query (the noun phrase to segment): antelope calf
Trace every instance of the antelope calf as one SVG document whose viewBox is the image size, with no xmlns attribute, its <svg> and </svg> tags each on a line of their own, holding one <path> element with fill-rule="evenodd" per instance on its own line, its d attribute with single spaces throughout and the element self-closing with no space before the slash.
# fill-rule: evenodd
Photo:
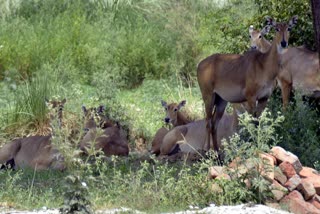
<svg viewBox="0 0 320 214">
<path fill-rule="evenodd" d="M 244 55 L 234 54 L 214 54 L 204 59 L 198 64 L 197 75 L 197 79 L 205 106 L 208 134 L 207 140 L 210 140 L 210 132 L 213 140 L 213 148 L 217 153 L 219 150 L 219 145 L 217 141 L 217 128 L 226 108 L 228 102 L 235 103 L 248 102 L 248 112 L 257 117 L 257 103 L 264 108 L 268 99 L 272 94 L 274 82 L 280 71 L 280 64 L 279 66 L 280 55 L 288 45 L 289 33 L 291 29 L 297 22 L 297 17 L 295 16 L 287 23 L 278 23 L 274 20 L 270 18 L 267 19 L 267 23 L 266 30 L 272 27 L 277 31 L 272 43 L 271 47 L 265 54 L 258 51 L 247 51 Z M 208 141 L 208 150 L 211 144 Z M 213 109 L 215 109 L 213 114 Z"/>
<path fill-rule="evenodd" d="M 51 144 L 52 135 L 48 135 L 46 136 L 33 136 L 22 138 L 16 139 L 9 143 L 4 145 L 0 150 L 0 164 L 9 164 L 15 168 L 31 168 L 35 170 L 52 169 L 63 170 L 65 169 L 64 158 L 56 148 Z M 66 101 L 65 99 L 62 101 L 47 101 L 47 106 L 51 106 L 53 111 L 51 111 L 49 115 L 51 120 L 56 117 L 62 123 L 62 110 Z"/>
<path fill-rule="evenodd" d="M 66 102 L 66 101 L 65 97 L 64 99 L 60 101 L 58 100 L 51 100 L 45 99 L 45 103 L 49 111 L 49 120 L 52 121 L 56 119 L 57 119 L 58 123 L 58 128 L 61 128 L 62 124 L 63 114 L 63 109 Z"/>
<path fill-rule="evenodd" d="M 188 117 L 182 113 L 180 111 L 181 108 L 185 106 L 186 102 L 185 100 L 184 100 L 177 104 L 178 103 L 172 103 L 168 105 L 165 101 L 161 100 L 161 103 L 164 108 L 166 112 L 166 116 L 164 119 L 164 120 L 167 124 L 171 123 L 173 126 L 174 127 L 187 124 L 191 122 L 193 120 L 188 119 Z"/>
<path fill-rule="evenodd" d="M 282 54 L 281 61 L 281 68 L 277 78 L 278 85 L 281 87 L 283 107 L 286 108 L 289 102 L 290 93 L 292 90 L 292 88 L 302 91 L 303 95 L 311 95 L 311 97 L 320 98 L 320 74 L 318 53 L 310 51 L 303 47 L 290 47 Z M 253 26 L 250 26 L 249 31 L 250 45 L 252 49 L 256 49 L 264 53 L 268 51 L 271 47 L 270 42 L 264 37 L 268 32 L 265 28 L 260 31 L 258 30 L 254 30 Z"/>
<path fill-rule="evenodd" d="M 181 112 L 180 111 L 181 108 L 185 106 L 186 102 L 185 100 L 182 101 L 178 103 L 172 103 L 168 104 L 165 101 L 161 100 L 161 105 L 164 107 L 166 115 L 164 119 L 164 122 L 169 125 L 171 124 L 174 127 L 187 124 L 191 122 L 193 122 L 192 121 L 188 119 L 188 117 Z M 162 143 L 162 141 L 164 137 L 169 131 L 167 128 L 163 127 L 157 131 L 153 140 L 151 144 L 152 144 L 151 151 L 149 151 L 153 154 L 159 155 L 160 153 L 160 147 Z"/>
<path fill-rule="evenodd" d="M 104 106 L 100 106 L 97 108 L 93 108 L 87 109 L 84 105 L 82 108 L 84 114 L 85 120 L 84 128 L 87 132 L 84 137 L 79 146 L 81 150 L 87 153 L 88 148 L 93 146 L 95 150 L 100 150 L 107 156 L 115 155 L 122 156 L 128 156 L 129 150 L 128 143 L 118 123 L 114 124 L 109 120 L 106 119 L 103 114 L 104 110 Z M 100 127 L 103 131 L 103 133 L 99 135 L 99 131 Z"/>
</svg>

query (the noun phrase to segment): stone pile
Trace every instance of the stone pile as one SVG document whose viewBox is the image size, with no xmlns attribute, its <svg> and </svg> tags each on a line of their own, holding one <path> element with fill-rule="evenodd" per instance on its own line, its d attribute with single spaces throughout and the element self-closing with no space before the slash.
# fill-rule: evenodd
<svg viewBox="0 0 320 214">
<path fill-rule="evenodd" d="M 281 208 L 297 214 L 320 214 L 320 174 L 315 169 L 307 167 L 303 167 L 297 156 L 287 151 L 280 147 L 277 146 L 272 148 L 269 153 L 259 153 L 258 163 L 252 159 L 249 159 L 245 161 L 240 161 L 240 158 L 234 160 L 226 167 L 214 166 L 209 169 L 209 178 L 216 179 L 236 179 L 254 169 L 258 171 L 266 180 L 270 182 L 270 187 L 273 197 L 272 201 L 266 203 L 269 205 L 281 209 Z M 219 191 L 219 186 L 215 183 L 212 184 L 213 191 Z M 248 188 L 251 186 L 250 177 L 244 181 Z M 236 172 L 237 176 L 233 176 Z"/>
</svg>

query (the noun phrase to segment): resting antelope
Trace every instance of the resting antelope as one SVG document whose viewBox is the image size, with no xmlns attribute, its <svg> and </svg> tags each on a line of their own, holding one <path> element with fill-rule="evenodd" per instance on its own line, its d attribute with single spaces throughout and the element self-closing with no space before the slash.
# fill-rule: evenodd
<svg viewBox="0 0 320 214">
<path fill-rule="evenodd" d="M 207 122 L 208 135 L 207 139 L 210 139 L 210 131 L 213 138 L 213 145 L 215 152 L 219 151 L 216 134 L 218 125 L 228 102 L 235 103 L 248 102 L 248 112 L 256 116 L 257 112 L 257 104 L 264 107 L 273 90 L 274 81 L 280 70 L 279 65 L 280 55 L 284 48 L 288 47 L 289 32 L 293 26 L 297 23 L 297 17 L 295 16 L 287 23 L 276 23 L 273 19 L 269 18 L 267 20 L 268 23 L 267 28 L 272 26 L 277 31 L 270 48 L 265 54 L 258 51 L 251 51 L 247 52 L 243 55 L 235 54 L 214 54 L 201 61 L 198 66 L 197 73 L 198 82 L 202 96 L 204 102 Z M 211 144 L 208 142 L 208 150 Z M 214 113 L 212 113 L 214 108 Z"/>
<path fill-rule="evenodd" d="M 167 104 L 167 102 L 162 100 L 161 101 L 161 105 L 164 107 L 166 115 L 164 119 L 164 122 L 169 125 L 172 124 L 173 128 L 174 127 L 187 124 L 191 122 L 186 115 L 185 115 L 181 112 L 180 111 L 181 108 L 185 106 L 186 102 L 185 100 L 180 101 L 182 102 L 177 103 L 173 103 Z M 162 141 L 164 137 L 169 131 L 167 128 L 163 127 L 159 129 L 158 129 L 152 142 L 152 147 L 150 153 L 158 155 L 160 152 L 160 147 L 162 143 Z"/>
<path fill-rule="evenodd" d="M 11 167 L 20 168 L 31 168 L 35 170 L 52 169 L 63 170 L 65 169 L 64 158 L 59 152 L 51 143 L 52 137 L 51 134 L 46 136 L 33 136 L 22 138 L 16 139 L 9 143 L 4 145 L 0 150 L 0 164 L 4 164 L 9 163 Z M 49 113 L 51 121 L 53 119 L 55 114 L 60 122 L 62 122 L 62 110 L 66 101 L 65 99 L 62 101 L 46 101 L 47 105 L 52 107 L 52 112 Z"/>
<path fill-rule="evenodd" d="M 292 90 L 292 88 L 301 90 L 304 95 L 310 95 L 316 98 L 320 98 L 320 74 L 318 53 L 310 51 L 305 48 L 301 47 L 289 47 L 282 55 L 281 64 L 281 68 L 280 72 L 277 77 L 277 81 L 281 89 L 282 95 L 282 99 L 284 108 L 288 105 L 290 93 Z M 268 51 L 271 46 L 270 42 L 265 39 L 264 35 L 268 33 L 264 28 L 260 31 L 254 29 L 251 25 L 249 29 L 250 44 L 252 49 L 256 49 L 264 53 Z"/>
<path fill-rule="evenodd" d="M 81 106 L 83 111 L 85 119 L 85 123 L 84 127 L 87 132 L 83 139 L 80 143 L 80 149 L 87 153 L 87 149 L 94 145 L 95 150 L 102 150 L 106 156 L 116 155 L 121 156 L 128 156 L 129 150 L 128 143 L 118 124 L 113 124 L 103 116 L 104 107 L 100 106 L 97 108 L 91 108 L 87 110 L 85 106 Z M 98 135 L 98 128 L 104 129 L 102 135 Z"/>
<path fill-rule="evenodd" d="M 168 105 L 165 101 L 161 100 L 161 103 L 164 108 L 166 112 L 166 116 L 164 119 L 164 120 L 167 124 L 171 123 L 174 127 L 181 125 L 184 125 L 189 123 L 193 120 L 188 119 L 188 117 L 187 116 L 180 112 L 180 109 L 185 106 L 186 102 L 185 100 L 184 100 L 177 104 L 178 103 L 171 103 Z"/>
<path fill-rule="evenodd" d="M 185 125 L 178 126 L 169 131 L 164 137 L 160 145 L 151 145 L 155 148 L 159 148 L 160 155 L 170 155 L 176 148 L 178 146 L 181 152 L 184 153 L 196 154 L 200 151 L 208 151 L 208 148 L 206 148 L 206 136 L 207 138 L 206 120 L 204 119 L 189 123 Z M 229 137 L 236 132 L 238 124 L 238 115 L 244 112 L 245 110 L 241 104 L 233 104 L 233 114 L 224 113 L 223 117 L 222 117 L 217 129 L 217 138 L 220 147 L 221 145 L 222 139 L 228 140 Z"/>
<path fill-rule="evenodd" d="M 49 117 L 50 121 L 57 119 L 58 123 L 58 128 L 60 128 L 62 127 L 63 111 L 64 106 L 66 102 L 66 101 L 65 97 L 62 101 L 56 100 L 50 100 L 50 101 L 46 99 L 45 100 L 46 105 L 49 111 Z"/>
</svg>

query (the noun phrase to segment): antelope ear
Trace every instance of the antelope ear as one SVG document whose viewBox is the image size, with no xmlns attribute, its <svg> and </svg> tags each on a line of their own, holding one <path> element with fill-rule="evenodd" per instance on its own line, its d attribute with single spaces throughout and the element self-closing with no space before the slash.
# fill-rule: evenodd
<svg viewBox="0 0 320 214">
<path fill-rule="evenodd" d="M 67 103 L 66 102 L 66 98 L 65 98 L 60 102 L 63 104 Z"/>
<path fill-rule="evenodd" d="M 295 26 L 297 24 L 298 20 L 298 16 L 296 15 L 292 17 L 289 22 L 289 28 L 291 28 Z"/>
<path fill-rule="evenodd" d="M 249 30 L 249 34 L 251 35 L 254 29 L 254 26 L 252 25 L 250 25 Z"/>
<path fill-rule="evenodd" d="M 49 101 L 46 97 L 45 99 L 45 103 L 47 107 L 49 105 Z"/>
<path fill-rule="evenodd" d="M 275 26 L 276 25 L 276 21 L 272 18 L 268 16 L 266 18 L 266 25 L 273 26 Z"/>
<path fill-rule="evenodd" d="M 97 109 L 97 113 L 103 113 L 105 110 L 105 106 L 104 105 L 100 105 Z"/>
<path fill-rule="evenodd" d="M 183 107 L 185 106 L 186 102 L 186 100 L 184 100 L 179 103 L 177 109 L 178 107 L 178 110 Z"/>
<path fill-rule="evenodd" d="M 261 32 L 261 36 L 263 36 L 269 33 L 269 32 L 271 28 L 271 26 L 270 25 L 266 25 L 261 31 L 260 34 Z"/>
<path fill-rule="evenodd" d="M 86 115 L 87 114 L 87 110 L 85 106 L 83 104 L 82 107 L 81 107 L 84 114 Z"/>
<path fill-rule="evenodd" d="M 161 103 L 163 107 L 167 107 L 167 103 L 165 101 L 161 100 Z"/>
</svg>

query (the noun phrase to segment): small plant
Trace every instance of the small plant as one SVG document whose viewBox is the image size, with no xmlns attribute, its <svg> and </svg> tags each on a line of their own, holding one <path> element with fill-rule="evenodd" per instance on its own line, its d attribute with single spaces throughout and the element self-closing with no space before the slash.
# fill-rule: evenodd
<svg viewBox="0 0 320 214">
<path fill-rule="evenodd" d="M 64 205 L 59 209 L 60 213 L 64 213 L 73 214 L 73 213 L 90 214 L 94 212 L 91 209 L 91 203 L 88 197 L 88 188 L 86 183 L 78 176 L 68 175 L 65 179 Z"/>
<path fill-rule="evenodd" d="M 264 163 L 260 156 L 261 153 L 270 151 L 271 146 L 279 142 L 276 133 L 276 128 L 282 124 L 284 117 L 278 113 L 277 119 L 273 119 L 268 109 L 265 109 L 257 120 L 247 113 L 245 113 L 239 117 L 240 125 L 239 134 L 235 134 L 231 139 L 229 143 L 224 142 L 225 153 L 226 161 L 228 162 L 232 161 L 236 165 L 234 170 L 230 171 L 231 177 L 239 182 L 238 189 L 234 189 L 236 195 L 238 190 L 246 185 L 246 183 L 250 182 L 249 188 L 246 191 L 242 189 L 242 191 L 247 192 L 247 199 L 261 204 L 264 201 L 270 196 L 268 187 L 269 183 L 264 178 L 261 171 L 269 172 L 268 164 Z M 231 185 L 227 181 L 226 185 Z M 222 186 L 223 189 L 227 187 Z M 244 202 L 240 200 L 239 202 Z"/>
</svg>

